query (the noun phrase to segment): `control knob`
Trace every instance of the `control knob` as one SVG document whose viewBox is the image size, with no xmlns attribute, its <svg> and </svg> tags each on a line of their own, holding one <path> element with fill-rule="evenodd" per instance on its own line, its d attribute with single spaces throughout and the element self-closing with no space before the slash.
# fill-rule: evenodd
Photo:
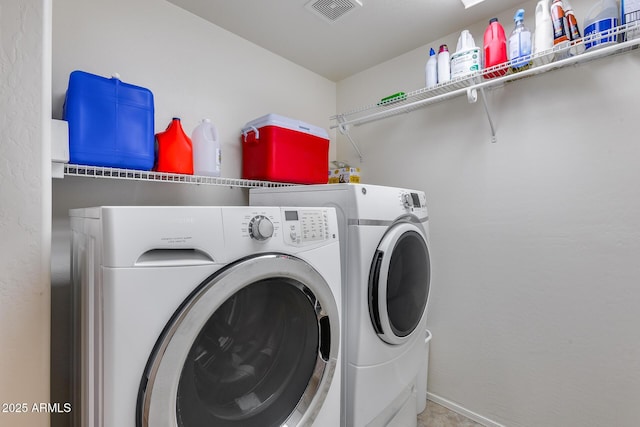
<svg viewBox="0 0 640 427">
<path fill-rule="evenodd" d="M 262 215 L 259 215 L 252 218 L 249 224 L 249 234 L 251 238 L 255 240 L 262 241 L 269 239 L 273 234 L 274 229 L 273 224 L 268 218 Z"/>
<path fill-rule="evenodd" d="M 408 193 L 403 193 L 401 197 L 403 205 L 407 210 L 413 206 L 411 195 Z"/>
</svg>

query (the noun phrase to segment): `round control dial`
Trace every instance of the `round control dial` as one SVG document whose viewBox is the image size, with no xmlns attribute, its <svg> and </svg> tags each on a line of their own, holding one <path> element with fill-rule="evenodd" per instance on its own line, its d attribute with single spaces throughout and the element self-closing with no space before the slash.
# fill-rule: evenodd
<svg viewBox="0 0 640 427">
<path fill-rule="evenodd" d="M 401 197 L 403 205 L 407 210 L 413 206 L 413 202 L 410 194 L 408 193 L 403 193 Z"/>
<path fill-rule="evenodd" d="M 249 223 L 249 236 L 255 240 L 262 241 L 269 239 L 273 234 L 274 229 L 273 224 L 268 218 L 262 215 L 254 216 Z"/>
</svg>

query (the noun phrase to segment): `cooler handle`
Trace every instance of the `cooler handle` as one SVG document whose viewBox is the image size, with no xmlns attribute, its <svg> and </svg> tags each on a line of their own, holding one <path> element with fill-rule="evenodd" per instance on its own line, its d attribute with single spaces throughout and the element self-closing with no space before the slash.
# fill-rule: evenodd
<svg viewBox="0 0 640 427">
<path fill-rule="evenodd" d="M 247 136 L 249 132 L 253 131 L 255 134 L 255 140 L 257 141 L 259 138 L 259 130 L 254 126 L 249 126 L 249 127 L 242 129 L 243 139 L 244 137 L 244 142 L 247 142 Z"/>
</svg>

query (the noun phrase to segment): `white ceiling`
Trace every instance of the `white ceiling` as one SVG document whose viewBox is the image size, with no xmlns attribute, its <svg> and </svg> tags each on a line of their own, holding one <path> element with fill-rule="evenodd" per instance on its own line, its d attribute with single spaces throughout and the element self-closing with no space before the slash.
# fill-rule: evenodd
<svg viewBox="0 0 640 427">
<path fill-rule="evenodd" d="M 168 0 L 172 3 L 250 41 L 333 81 L 337 81 L 438 39 L 494 15 L 522 2 L 522 0 L 487 0 L 466 10 L 459 0 L 362 0 L 365 4 L 332 23 L 327 22 L 305 8 L 306 0 Z"/>
</svg>

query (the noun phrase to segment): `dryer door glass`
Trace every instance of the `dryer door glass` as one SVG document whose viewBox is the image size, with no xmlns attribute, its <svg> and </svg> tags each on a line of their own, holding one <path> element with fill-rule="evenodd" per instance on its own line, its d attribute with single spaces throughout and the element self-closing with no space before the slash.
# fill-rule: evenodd
<svg viewBox="0 0 640 427">
<path fill-rule="evenodd" d="M 369 280 L 369 303 L 370 313 L 374 328 L 382 339 L 393 344 L 400 344 L 416 329 L 423 317 L 428 299 L 430 282 L 430 259 L 426 241 L 422 233 L 413 224 L 401 224 L 395 226 L 384 237 L 375 254 L 371 269 Z"/>
<path fill-rule="evenodd" d="M 282 255 L 262 255 L 236 264 L 210 277 L 198 287 L 176 312 L 160 337 L 148 362 L 140 388 L 137 418 L 139 427 L 166 425 L 185 427 L 262 427 L 287 425 L 291 427 L 312 422 L 329 389 L 336 366 L 340 331 L 337 305 L 329 285 L 318 272 L 299 259 Z"/>
</svg>

